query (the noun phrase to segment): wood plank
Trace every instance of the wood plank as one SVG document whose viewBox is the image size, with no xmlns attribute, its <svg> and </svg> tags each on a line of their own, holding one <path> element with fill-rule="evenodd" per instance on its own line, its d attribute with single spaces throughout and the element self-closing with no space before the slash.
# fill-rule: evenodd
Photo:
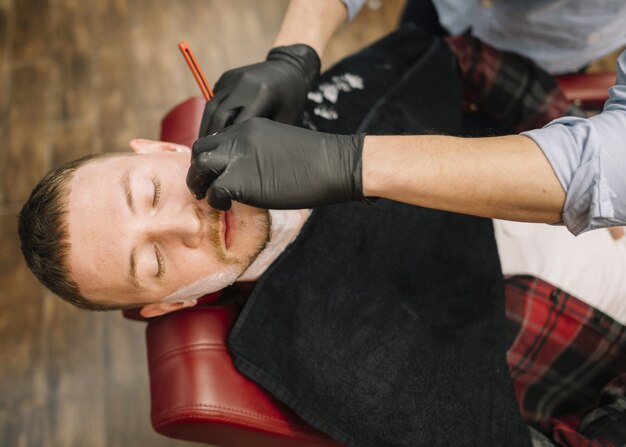
<svg viewBox="0 0 626 447">
<path fill-rule="evenodd" d="M 8 104 L 9 110 L 6 143 L 0 153 L 0 195 L 3 204 L 17 203 L 25 201 L 33 187 L 48 169 L 49 165 L 49 147 L 46 136 L 47 123 L 45 114 L 46 102 L 46 92 L 48 84 L 48 68 L 45 63 L 19 64 L 10 70 L 11 95 Z"/>
<path fill-rule="evenodd" d="M 136 137 L 136 124 L 137 116 L 141 114 L 141 109 L 136 106 L 134 86 L 128 77 L 129 68 L 132 64 L 130 54 L 124 50 L 115 50 L 100 53 L 94 60 L 94 106 L 98 112 L 95 128 L 94 143 L 103 152 L 119 151 L 128 150 L 128 143 L 131 139 Z"/>
<path fill-rule="evenodd" d="M 263 60 L 280 25 L 288 0 L 275 1 L 264 3 L 262 9 L 259 3 L 249 0 L 234 0 L 225 8 L 222 3 L 197 0 L 173 3 L 162 1 L 157 9 L 153 1 L 139 0 L 137 6 L 137 20 L 133 27 L 133 58 L 138 106 L 142 111 L 138 119 L 138 127 L 144 136 L 149 126 L 158 122 L 163 115 L 172 107 L 190 96 L 199 96 L 199 90 L 176 46 L 180 40 L 188 40 L 209 82 L 214 85 L 221 74 L 227 69 Z M 231 42 L 240 42 L 235 44 L 236 50 L 232 51 Z M 245 35 L 240 35 L 240 30 L 245 30 Z M 230 42 L 220 46 L 219 42 Z M 158 73 L 168 73 L 159 77 Z"/>
<path fill-rule="evenodd" d="M 11 0 L 0 0 L 0 131 L 5 124 L 3 118 L 6 108 L 6 96 L 5 89 L 6 77 L 5 70 L 10 53 L 7 52 L 11 29 L 11 17 L 13 10 Z"/>
<path fill-rule="evenodd" d="M 227 9 L 220 1 L 205 2 L 201 0 L 191 2 L 195 14 L 185 16 L 184 38 L 189 41 L 209 81 L 214 84 L 225 70 L 264 60 L 278 31 L 288 4 L 290 0 L 274 0 L 261 5 L 255 0 L 231 0 Z M 187 3 L 179 2 L 179 8 L 186 8 Z"/>
<path fill-rule="evenodd" d="M 130 47 L 131 37 L 131 21 L 134 17 L 133 6 L 128 0 L 97 0 L 93 6 L 95 19 L 93 22 L 93 46 L 92 50 L 96 53 L 100 51 L 109 51 L 113 49 L 122 49 Z"/>
<path fill-rule="evenodd" d="M 14 36 L 12 40 L 12 61 L 20 61 L 40 59 L 48 57 L 49 43 L 53 40 L 49 27 L 49 18 L 52 8 L 49 0 L 15 0 L 13 4 L 14 12 L 14 25 L 13 23 Z"/>
<path fill-rule="evenodd" d="M 45 371 L 46 361 L 41 341 L 45 335 L 43 321 L 43 303 L 42 288 L 30 272 L 22 258 L 17 237 L 17 214 L 12 214 L 0 215 L 0 279 L 0 351 L 2 358 L 0 369 L 0 406 L 3 410 L 0 414 L 0 445 L 7 446 L 20 445 L 34 445 L 45 438 L 46 420 L 45 413 L 47 386 Z"/>
<path fill-rule="evenodd" d="M 44 351 L 47 358 L 46 378 L 48 385 L 47 401 L 49 402 L 47 417 L 51 422 L 46 437 L 51 446 L 84 446 L 105 447 L 106 439 L 105 403 L 107 398 L 104 389 L 104 355 L 101 349 L 102 344 L 104 315 L 78 309 L 46 291 L 45 296 L 49 309 L 47 318 Z"/>
<path fill-rule="evenodd" d="M 71 126 L 59 126 L 49 131 L 48 137 L 51 147 L 51 167 L 57 167 L 63 164 L 88 154 L 100 153 L 101 149 L 94 138 L 95 132 L 94 127 L 91 123 Z"/>
<path fill-rule="evenodd" d="M 48 94 L 50 99 L 49 114 L 49 123 L 54 126 L 74 122 L 93 122 L 94 118 L 92 78 L 92 50 L 93 46 L 92 31 L 93 12 L 91 3 L 80 0 L 66 0 L 57 4 L 51 12 L 51 17 L 49 26 L 54 37 L 50 44 L 50 75 L 48 87 Z"/>
<path fill-rule="evenodd" d="M 192 446 L 193 444 L 163 437 L 152 430 L 150 420 L 150 407 L 149 384 L 145 338 L 145 324 L 124 319 L 119 312 L 106 313 L 105 339 L 103 347 L 106 357 L 106 378 L 105 383 L 106 397 L 107 446 L 113 447 L 140 446 L 169 447 L 180 446 Z"/>
<path fill-rule="evenodd" d="M 183 24 L 181 19 L 174 14 L 170 13 L 169 9 L 162 1 L 150 0 L 138 0 L 136 7 L 136 20 L 133 25 L 132 54 L 132 65 L 135 75 L 134 79 L 137 102 L 141 110 L 146 110 L 150 113 L 156 110 L 164 111 L 185 97 L 181 90 L 182 82 L 181 58 L 177 46 L 176 30 Z"/>
</svg>

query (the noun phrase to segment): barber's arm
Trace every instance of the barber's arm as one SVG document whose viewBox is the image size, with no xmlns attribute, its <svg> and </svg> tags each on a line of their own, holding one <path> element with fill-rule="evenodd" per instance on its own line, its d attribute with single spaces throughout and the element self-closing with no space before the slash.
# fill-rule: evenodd
<svg viewBox="0 0 626 447">
<path fill-rule="evenodd" d="M 519 221 L 556 223 L 561 221 L 561 212 L 565 194 L 545 156 L 533 141 L 525 136 L 511 136 L 484 138 L 461 138 L 445 136 L 420 136 L 366 137 L 363 153 L 363 194 L 426 207 L 480 216 Z"/>
<path fill-rule="evenodd" d="M 604 107 L 603 112 L 588 119 L 565 117 L 554 121 L 542 129 L 531 131 L 524 133 L 536 142 L 550 162 L 562 186 L 567 192 L 562 218 L 564 223 L 573 234 L 597 228 L 624 224 L 626 220 L 626 50 L 618 58 L 616 73 L 616 84 L 609 89 L 609 98 Z"/>
<path fill-rule="evenodd" d="M 229 125 L 239 123 L 256 116 L 265 117 L 285 123 L 294 122 L 304 105 L 308 91 L 319 74 L 320 68 L 320 59 L 329 40 L 335 32 L 348 17 L 348 11 L 342 0 L 292 0 L 289 6 L 276 40 L 265 61 L 227 71 L 220 78 L 214 87 L 215 96 L 206 106 L 199 133 L 201 137 L 218 131 Z"/>
<path fill-rule="evenodd" d="M 261 119 L 254 119 L 197 141 L 194 145 L 191 166 L 187 179 L 188 186 L 198 198 L 207 194 L 212 206 L 222 209 L 230 207 L 230 199 L 265 208 L 307 208 L 353 200 L 363 200 L 367 197 L 381 197 L 411 204 L 446 210 L 505 219 L 546 222 L 558 222 L 565 195 L 545 156 L 531 139 L 521 136 L 467 139 L 443 136 L 374 136 L 325 134 Z"/>
<path fill-rule="evenodd" d="M 564 222 L 574 234 L 593 228 L 626 224 L 626 51 L 618 60 L 617 79 L 603 113 L 589 119 L 569 118 L 557 120 L 547 127 L 520 135 L 473 139 L 439 136 L 409 136 L 369 137 L 331 135 L 262 120 L 252 120 L 195 142 L 187 184 L 197 197 L 204 197 L 208 190 L 210 203 L 223 210 L 234 200 L 265 208 L 305 208 L 351 200 L 363 200 L 367 196 L 381 197 L 427 207 L 495 218 L 548 223 Z"/>
</svg>

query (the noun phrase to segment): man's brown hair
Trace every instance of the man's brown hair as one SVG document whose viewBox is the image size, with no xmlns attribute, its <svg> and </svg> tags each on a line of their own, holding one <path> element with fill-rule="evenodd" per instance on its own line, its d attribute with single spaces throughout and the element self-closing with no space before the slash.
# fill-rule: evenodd
<svg viewBox="0 0 626 447">
<path fill-rule="evenodd" d="M 21 249 L 28 266 L 41 283 L 58 296 L 80 308 L 90 310 L 112 310 L 121 309 L 129 306 L 106 303 L 98 303 L 83 297 L 77 284 L 71 277 L 68 265 L 68 259 L 70 245 L 68 239 L 67 209 L 70 184 L 76 170 L 92 160 L 118 154 L 104 154 L 90 155 L 77 159 L 51 171 L 43 177 L 34 189 L 19 215 L 18 231 L 21 242 Z"/>
</svg>

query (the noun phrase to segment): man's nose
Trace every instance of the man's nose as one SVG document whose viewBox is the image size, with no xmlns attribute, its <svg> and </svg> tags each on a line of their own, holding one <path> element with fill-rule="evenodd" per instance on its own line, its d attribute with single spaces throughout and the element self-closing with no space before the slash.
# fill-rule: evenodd
<svg viewBox="0 0 626 447">
<path fill-rule="evenodd" d="M 191 248 L 197 247 L 200 243 L 202 239 L 203 230 L 203 224 L 198 212 L 195 210 L 188 209 L 183 212 L 175 213 L 171 215 L 162 215 L 154 217 L 149 224 L 149 236 L 163 240 L 181 242 L 185 245 Z"/>
</svg>

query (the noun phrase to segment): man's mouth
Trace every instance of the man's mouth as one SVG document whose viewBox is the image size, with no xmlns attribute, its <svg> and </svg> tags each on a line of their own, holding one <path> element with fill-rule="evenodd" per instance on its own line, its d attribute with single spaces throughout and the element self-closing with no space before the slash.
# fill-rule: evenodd
<svg viewBox="0 0 626 447">
<path fill-rule="evenodd" d="M 231 246 L 234 230 L 234 222 L 232 209 L 227 211 L 223 213 L 224 225 L 224 238 L 225 248 L 227 249 Z"/>
</svg>

